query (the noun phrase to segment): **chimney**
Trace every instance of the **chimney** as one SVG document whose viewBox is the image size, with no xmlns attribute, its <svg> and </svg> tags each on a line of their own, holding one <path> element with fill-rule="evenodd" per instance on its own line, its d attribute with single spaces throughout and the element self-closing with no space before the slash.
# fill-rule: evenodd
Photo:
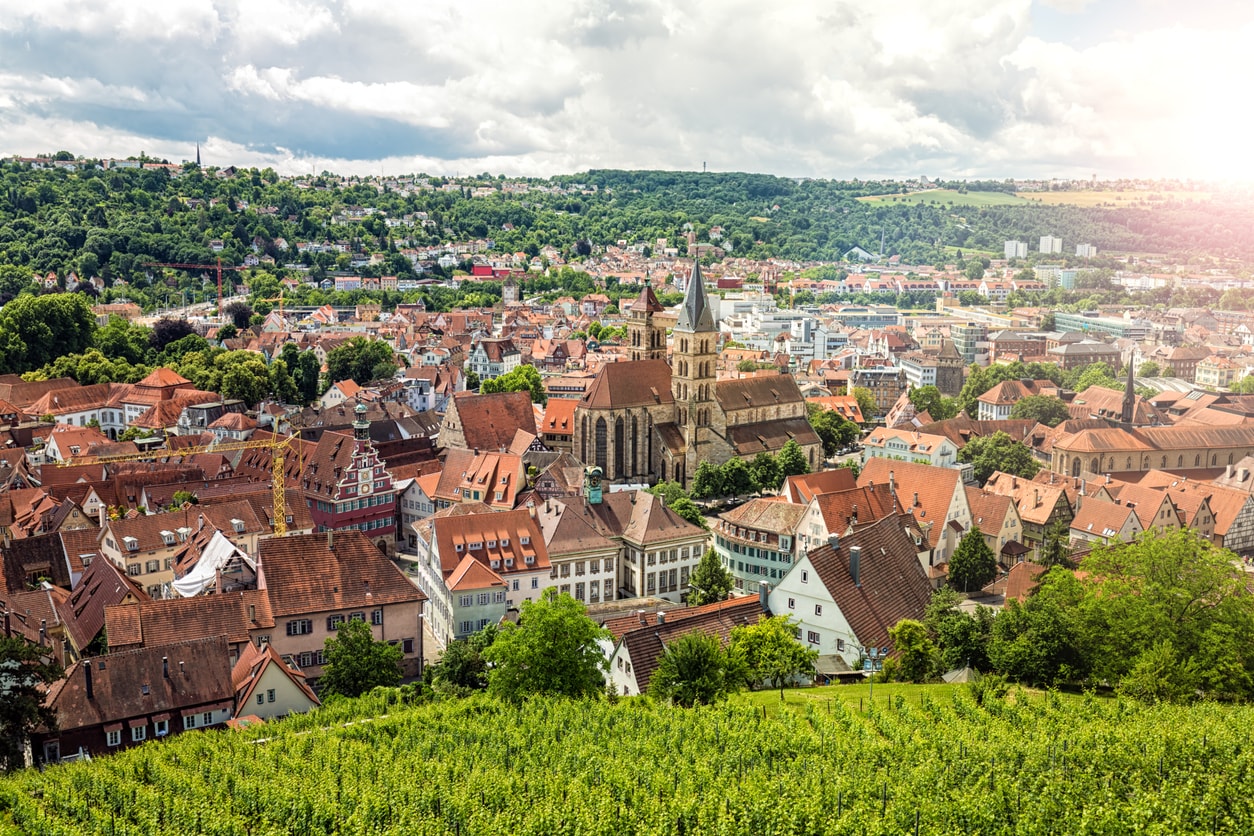
<svg viewBox="0 0 1254 836">
<path fill-rule="evenodd" d="M 894 471 L 890 470 L 889 477 L 889 488 L 890 492 L 895 492 L 895 476 Z"/>
<path fill-rule="evenodd" d="M 1225 475 L 1224 473 L 1226 479 L 1231 479 L 1233 472 L 1233 465 L 1228 464 L 1225 469 Z"/>
<path fill-rule="evenodd" d="M 769 609 L 769 596 L 771 589 L 770 585 L 767 583 L 759 583 L 759 602 L 760 606 L 764 611 Z"/>
<path fill-rule="evenodd" d="M 850 571 L 855 587 L 861 587 L 860 576 L 860 557 L 861 547 L 858 545 L 852 545 L 849 549 L 849 555 Z"/>
<path fill-rule="evenodd" d="M 329 552 L 334 552 L 334 529 L 328 529 L 327 534 L 327 548 Z"/>
<path fill-rule="evenodd" d="M 913 507 L 917 507 L 920 505 L 918 492 L 913 492 Z"/>
<path fill-rule="evenodd" d="M 664 611 L 660 610 L 656 613 L 657 625 L 664 625 L 666 615 Z"/>
<path fill-rule="evenodd" d="M 839 547 L 840 538 L 838 533 L 833 533 L 828 535 L 828 544 L 833 550 L 837 550 Z"/>
<path fill-rule="evenodd" d="M 1017 477 L 1012 477 L 1012 490 L 1017 490 L 1018 484 L 1018 482 Z"/>
<path fill-rule="evenodd" d="M 1033 507 L 1036 508 L 1040 506 L 1039 489 L 1034 488 L 1034 502 Z"/>
<path fill-rule="evenodd" d="M 46 619 L 40 619 L 39 640 L 39 645 L 42 646 L 46 645 L 47 641 L 47 636 Z"/>
<path fill-rule="evenodd" d="M 641 609 L 637 611 L 637 615 L 641 626 L 647 626 L 647 620 L 645 616 L 645 610 Z"/>
<path fill-rule="evenodd" d="M 1105 484 L 1110 484 L 1111 480 L 1111 476 L 1108 472 L 1106 475 L 1105 473 Z"/>
<path fill-rule="evenodd" d="M 179 667 L 180 675 L 184 677 L 186 676 L 185 665 L 184 661 L 179 661 Z"/>
<path fill-rule="evenodd" d="M 168 657 L 164 656 L 162 658 L 163 674 L 163 678 L 169 679 L 169 672 Z"/>
<path fill-rule="evenodd" d="M 90 660 L 85 660 L 83 666 L 85 681 L 85 690 L 87 699 L 90 700 L 94 698 L 94 691 L 92 675 L 92 664 Z"/>
<path fill-rule="evenodd" d="M 852 519 L 855 524 L 858 520 L 858 509 L 856 504 L 852 504 Z"/>
<path fill-rule="evenodd" d="M 199 513 L 198 518 L 198 524 L 197 531 L 202 530 L 204 525 L 204 515 Z"/>
</svg>

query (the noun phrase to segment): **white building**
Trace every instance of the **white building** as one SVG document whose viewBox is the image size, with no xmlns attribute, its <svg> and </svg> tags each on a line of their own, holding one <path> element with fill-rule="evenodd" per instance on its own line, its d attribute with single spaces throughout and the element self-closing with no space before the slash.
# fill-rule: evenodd
<svg viewBox="0 0 1254 836">
<path fill-rule="evenodd" d="M 1026 258 L 1027 254 L 1027 242 L 1017 241 L 1006 241 L 1004 247 L 1004 255 L 1006 259 L 1019 258 Z"/>
<path fill-rule="evenodd" d="M 1041 236 L 1039 243 L 1039 252 L 1047 254 L 1061 254 L 1063 243 L 1062 239 L 1051 235 Z"/>
<path fill-rule="evenodd" d="M 1094 245 L 1086 243 L 1082 243 L 1076 245 L 1076 256 L 1081 257 L 1092 258 L 1097 256 L 1097 249 Z"/>
</svg>

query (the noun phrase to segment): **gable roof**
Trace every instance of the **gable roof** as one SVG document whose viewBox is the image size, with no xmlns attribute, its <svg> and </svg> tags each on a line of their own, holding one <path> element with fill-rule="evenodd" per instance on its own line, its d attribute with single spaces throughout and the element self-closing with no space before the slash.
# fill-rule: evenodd
<svg viewBox="0 0 1254 836">
<path fill-rule="evenodd" d="M 784 481 L 780 494 L 790 502 L 807 503 L 814 499 L 818 494 L 849 490 L 857 487 L 853 469 L 840 467 L 827 470 L 821 470 L 802 475 L 789 476 Z"/>
<path fill-rule="evenodd" d="M 465 448 L 494 451 L 508 450 L 519 429 L 535 434 L 536 422 L 530 394 L 526 391 L 478 394 L 461 392 L 454 395 L 453 404 L 465 441 Z"/>
<path fill-rule="evenodd" d="M 921 618 L 932 594 L 932 586 L 918 558 L 918 548 L 906 529 L 909 519 L 904 515 L 893 515 L 857 528 L 849 536 L 841 538 L 836 549 L 829 543 L 809 552 L 807 558 L 861 644 L 888 645 L 888 629 L 904 618 Z M 851 571 L 850 550 L 855 547 L 860 548 L 859 577 L 856 584 Z"/>
<path fill-rule="evenodd" d="M 106 607 L 119 605 L 129 597 L 138 602 L 151 600 L 146 592 L 108 559 L 100 558 L 92 561 L 85 571 L 77 586 L 66 601 L 65 618 L 66 628 L 75 648 L 81 653 L 105 627 Z"/>
<path fill-rule="evenodd" d="M 891 484 L 900 498 L 903 511 L 913 516 L 920 529 L 927 533 L 929 546 L 934 548 L 938 544 L 953 501 L 961 482 L 960 470 L 873 457 L 867 460 L 858 479 L 858 485 Z"/>
<path fill-rule="evenodd" d="M 671 368 L 665 360 L 640 360 L 605 363 L 579 401 L 579 407 L 597 409 L 615 409 L 673 403 Z"/>
<path fill-rule="evenodd" d="M 851 526 L 871 523 L 889 515 L 898 513 L 898 501 L 886 482 L 842 491 L 820 494 L 813 500 L 823 519 L 827 532 L 843 534 Z"/>
<path fill-rule="evenodd" d="M 663 624 L 651 623 L 625 631 L 620 641 L 629 654 L 637 684 L 642 693 L 648 690 L 649 683 L 667 646 L 685 635 L 697 632 L 718 638 L 721 644 L 726 646 L 735 627 L 757 623 L 764 614 L 758 596 L 720 601 L 703 606 L 665 612 Z"/>
<path fill-rule="evenodd" d="M 257 561 L 264 573 L 266 595 L 275 616 L 343 609 L 375 607 L 396 603 L 425 601 L 427 597 L 359 530 L 296 535 L 260 541 Z"/>
</svg>

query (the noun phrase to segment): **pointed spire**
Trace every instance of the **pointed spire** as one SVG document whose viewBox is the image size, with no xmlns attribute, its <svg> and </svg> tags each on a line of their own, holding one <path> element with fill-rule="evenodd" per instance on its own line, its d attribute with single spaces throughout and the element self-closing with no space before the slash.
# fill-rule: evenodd
<svg viewBox="0 0 1254 836">
<path fill-rule="evenodd" d="M 674 330 L 691 333 L 710 332 L 716 330 L 713 316 L 704 287 L 703 279 L 698 261 L 694 260 L 692 272 L 686 290 L 685 297 Z"/>
<path fill-rule="evenodd" d="M 200 146 L 198 141 L 196 147 L 196 164 L 197 168 L 201 167 L 201 161 Z"/>
<path fill-rule="evenodd" d="M 1121 418 L 1123 423 L 1129 427 L 1133 424 L 1135 411 L 1135 393 L 1134 382 L 1133 363 L 1130 359 L 1127 370 L 1127 377 L 1124 396 L 1122 404 L 1122 413 Z"/>
</svg>

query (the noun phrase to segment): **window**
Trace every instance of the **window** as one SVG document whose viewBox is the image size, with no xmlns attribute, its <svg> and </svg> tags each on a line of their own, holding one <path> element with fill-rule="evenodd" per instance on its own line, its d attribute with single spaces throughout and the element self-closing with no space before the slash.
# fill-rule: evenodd
<svg viewBox="0 0 1254 836">
<path fill-rule="evenodd" d="M 488 604 L 490 601 L 490 595 L 487 593 L 478 593 L 478 604 L 482 606 Z"/>
<path fill-rule="evenodd" d="M 414 640 L 411 638 L 402 639 L 402 649 L 404 654 L 412 654 L 414 651 Z"/>
<path fill-rule="evenodd" d="M 132 563 L 127 565 L 127 572 L 128 576 L 136 577 L 143 574 L 141 563 Z"/>
<path fill-rule="evenodd" d="M 120 745 L 121 739 L 121 734 L 120 730 L 115 730 L 107 732 L 106 739 L 107 745 L 110 747 L 115 747 Z"/>
<path fill-rule="evenodd" d="M 531 589 L 538 589 L 538 578 L 533 577 L 531 580 Z"/>
<path fill-rule="evenodd" d="M 845 641 L 842 639 L 837 639 L 837 650 L 843 652 L 845 649 Z"/>
<path fill-rule="evenodd" d="M 265 695 L 258 692 L 256 699 L 257 705 L 264 705 L 265 701 Z"/>
<path fill-rule="evenodd" d="M 366 621 L 366 617 L 364 612 L 354 612 L 350 614 L 350 621 Z"/>
<path fill-rule="evenodd" d="M 203 712 L 201 720 L 201 724 L 205 726 L 212 725 L 213 723 L 213 716 L 212 712 Z"/>
<path fill-rule="evenodd" d="M 287 635 L 292 636 L 308 634 L 312 632 L 312 621 L 307 619 L 288 620 L 286 627 Z"/>
<path fill-rule="evenodd" d="M 133 742 L 140 742 L 146 740 L 146 733 L 147 729 L 146 725 L 131 727 L 131 736 Z"/>
<path fill-rule="evenodd" d="M 160 720 L 154 722 L 154 736 L 161 737 L 166 736 L 169 732 L 169 720 Z"/>
<path fill-rule="evenodd" d="M 371 624 L 375 626 L 381 626 L 383 623 L 383 609 L 377 609 L 372 611 L 371 616 Z"/>
<path fill-rule="evenodd" d="M 196 726 L 196 715 L 188 715 L 183 717 L 184 730 L 194 729 Z"/>
<path fill-rule="evenodd" d="M 788 608 L 791 609 L 795 609 L 795 599 L 793 598 L 788 598 Z"/>
<path fill-rule="evenodd" d="M 801 581 L 804 583 L 808 583 L 808 570 L 802 570 L 801 575 Z"/>
<path fill-rule="evenodd" d="M 816 603 L 815 608 L 815 616 L 822 616 L 822 605 Z"/>
<path fill-rule="evenodd" d="M 513 591 L 519 591 L 520 583 L 518 579 L 512 579 L 511 590 Z"/>
<path fill-rule="evenodd" d="M 468 595 L 459 596 L 459 607 L 468 607 L 473 605 L 474 601 L 474 596 Z"/>
<path fill-rule="evenodd" d="M 819 644 L 820 642 L 819 634 L 815 631 L 807 631 L 807 639 L 808 643 L 815 644 Z"/>
<path fill-rule="evenodd" d="M 334 632 L 344 623 L 344 619 L 343 615 L 333 615 L 327 618 L 327 630 L 330 632 Z"/>
<path fill-rule="evenodd" d="M 276 702 L 276 689 L 268 689 L 266 693 L 266 698 L 267 702 L 272 703 Z"/>
</svg>

